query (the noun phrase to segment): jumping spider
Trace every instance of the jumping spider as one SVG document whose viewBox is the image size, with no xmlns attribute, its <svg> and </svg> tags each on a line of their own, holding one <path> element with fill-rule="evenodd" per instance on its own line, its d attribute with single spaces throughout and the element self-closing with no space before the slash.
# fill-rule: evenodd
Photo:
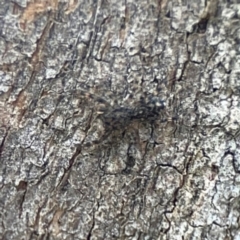
<svg viewBox="0 0 240 240">
<path fill-rule="evenodd" d="M 90 145 L 93 143 L 97 144 L 107 139 L 110 134 L 114 133 L 124 131 L 130 124 L 144 121 L 152 123 L 160 118 L 163 122 L 165 120 L 161 117 L 165 107 L 165 102 L 157 96 L 153 95 L 148 95 L 145 97 L 141 97 L 139 101 L 136 102 L 134 107 L 122 105 L 124 106 L 120 106 L 117 104 L 110 104 L 107 100 L 94 94 L 84 91 L 78 92 L 83 100 L 83 102 L 87 103 L 88 108 L 90 104 L 87 102 L 91 101 L 94 107 L 92 108 L 93 116 L 91 122 L 91 127 L 89 128 L 88 135 L 83 144 L 86 145 Z M 100 135 L 95 140 L 90 140 L 97 129 L 102 129 Z"/>
</svg>

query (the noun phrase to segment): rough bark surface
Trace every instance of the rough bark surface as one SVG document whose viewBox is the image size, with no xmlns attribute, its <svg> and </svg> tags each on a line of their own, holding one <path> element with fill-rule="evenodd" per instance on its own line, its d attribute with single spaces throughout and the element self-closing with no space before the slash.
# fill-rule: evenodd
<svg viewBox="0 0 240 240">
<path fill-rule="evenodd" d="M 238 0 L 199 0 L 161 1 L 76 0 L 34 0 L 0 0 L 0 239 L 92 239 L 177 239 L 240 239 L 240 43 L 240 5 Z"/>
</svg>

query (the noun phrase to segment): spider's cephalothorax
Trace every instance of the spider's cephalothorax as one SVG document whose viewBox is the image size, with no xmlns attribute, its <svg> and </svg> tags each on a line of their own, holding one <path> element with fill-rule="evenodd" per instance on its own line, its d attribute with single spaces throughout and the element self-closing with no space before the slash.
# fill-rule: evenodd
<svg viewBox="0 0 240 240">
<path fill-rule="evenodd" d="M 157 120 L 162 110 L 164 109 L 165 105 L 164 101 L 161 99 L 155 96 L 149 96 L 145 99 L 141 99 L 140 103 L 138 105 L 135 109 L 135 113 L 134 118 L 138 119 L 142 119 L 151 121 L 152 120 Z"/>
</svg>

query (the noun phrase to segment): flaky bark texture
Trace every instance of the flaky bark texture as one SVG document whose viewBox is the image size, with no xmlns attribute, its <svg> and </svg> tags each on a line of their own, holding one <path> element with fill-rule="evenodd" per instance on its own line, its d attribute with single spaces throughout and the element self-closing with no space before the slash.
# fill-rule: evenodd
<svg viewBox="0 0 240 240">
<path fill-rule="evenodd" d="M 240 239 L 240 61 L 240 7 L 237 0 L 194 0 L 188 1 L 120 0 L 32 0 L 0 0 L 0 7 L 0 218 L 0 239 L 74 239 L 80 240 L 131 239 L 180 239 Z"/>
</svg>

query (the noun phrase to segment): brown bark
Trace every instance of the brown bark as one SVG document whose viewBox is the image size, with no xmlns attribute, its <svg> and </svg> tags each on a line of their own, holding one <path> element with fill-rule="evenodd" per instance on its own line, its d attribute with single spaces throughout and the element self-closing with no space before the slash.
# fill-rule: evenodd
<svg viewBox="0 0 240 240">
<path fill-rule="evenodd" d="M 240 14 L 238 1 L 211 0 L 207 1 L 144 1 L 86 1 L 82 0 L 56 1 L 39 0 L 31 1 L 12 1 L 2 0 L 0 10 L 0 182 L 0 239 L 172 239 L 240 239 L 239 217 L 240 201 L 240 136 L 240 99 L 239 70 Z"/>
</svg>

